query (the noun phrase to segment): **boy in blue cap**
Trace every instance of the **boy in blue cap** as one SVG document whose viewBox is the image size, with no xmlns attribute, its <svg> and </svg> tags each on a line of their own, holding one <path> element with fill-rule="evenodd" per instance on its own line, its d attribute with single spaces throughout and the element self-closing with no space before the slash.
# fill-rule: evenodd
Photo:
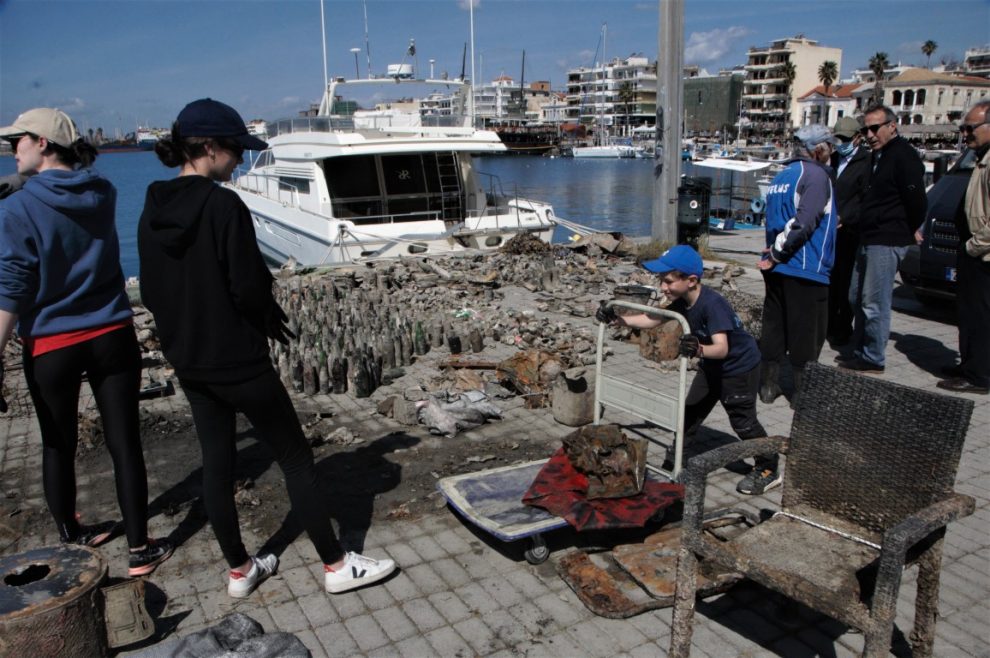
<svg viewBox="0 0 990 658">
<path fill-rule="evenodd" d="M 667 309 L 685 316 L 692 331 L 680 339 L 680 352 L 683 356 L 700 358 L 700 367 L 690 387 L 685 404 L 685 430 L 687 439 L 692 437 L 717 403 L 721 402 L 738 437 L 744 440 L 768 436 L 756 416 L 756 398 L 758 392 L 761 356 L 756 340 L 744 329 L 740 320 L 728 302 L 717 292 L 702 285 L 703 263 L 701 256 L 689 245 L 676 245 L 657 259 L 642 263 L 646 269 L 661 276 L 661 290 L 671 302 Z M 770 457 L 758 457 L 754 469 L 737 484 L 739 493 L 758 495 L 781 484 L 777 454 Z M 660 325 L 664 320 L 644 314 L 616 317 L 612 309 L 603 307 L 595 317 L 601 322 L 616 322 L 640 329 L 650 329 Z"/>
</svg>

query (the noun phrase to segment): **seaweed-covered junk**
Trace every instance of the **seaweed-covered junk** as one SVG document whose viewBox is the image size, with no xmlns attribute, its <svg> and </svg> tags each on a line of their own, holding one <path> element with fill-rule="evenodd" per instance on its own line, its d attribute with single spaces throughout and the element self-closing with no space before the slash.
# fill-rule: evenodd
<svg viewBox="0 0 990 658">
<path fill-rule="evenodd" d="M 500 253 L 513 255 L 518 255 L 539 253 L 543 253 L 551 251 L 551 246 L 531 233 L 521 233 L 508 240 L 499 250 Z"/>
<path fill-rule="evenodd" d="M 645 439 L 626 436 L 615 424 L 583 426 L 562 439 L 564 451 L 573 467 L 588 478 L 587 499 L 620 498 L 641 493 L 645 479 L 647 444 Z"/>
<path fill-rule="evenodd" d="M 496 372 L 499 382 L 510 387 L 527 398 L 527 404 L 531 407 L 542 406 L 547 400 L 547 395 L 551 385 L 565 368 L 565 364 L 559 355 L 535 349 L 529 349 L 521 352 L 499 363 Z"/>
</svg>

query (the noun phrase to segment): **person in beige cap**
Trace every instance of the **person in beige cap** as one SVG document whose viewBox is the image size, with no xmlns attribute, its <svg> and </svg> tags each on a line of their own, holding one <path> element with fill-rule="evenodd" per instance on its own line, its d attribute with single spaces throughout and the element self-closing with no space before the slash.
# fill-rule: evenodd
<svg viewBox="0 0 990 658">
<path fill-rule="evenodd" d="M 869 182 L 871 163 L 871 153 L 860 132 L 863 126 L 860 119 L 847 116 L 838 119 L 832 131 L 839 141 L 832 156 L 831 165 L 836 174 L 834 189 L 838 213 L 838 225 L 835 256 L 829 288 L 827 338 L 835 348 L 847 344 L 853 332 L 854 310 L 849 303 L 849 291 L 859 240 L 858 226 L 861 197 Z"/>
<path fill-rule="evenodd" d="M 101 415 L 105 440 L 113 461 L 116 489 L 129 549 L 128 576 L 145 575 L 170 556 L 173 548 L 167 541 L 150 539 L 147 533 L 148 499 L 146 471 L 139 434 L 138 398 L 141 360 L 119 258 L 119 246 L 115 223 L 116 188 L 91 167 L 98 151 L 80 138 L 72 120 L 58 109 L 38 108 L 22 113 L 11 126 L 0 128 L 0 137 L 12 143 L 19 175 L 29 176 L 21 189 L 0 201 L 0 355 L 15 326 L 23 344 L 24 375 L 37 413 L 43 442 L 42 464 L 45 498 L 63 543 L 97 546 L 111 538 L 119 524 L 113 521 L 82 526 L 76 512 L 75 456 L 77 445 L 77 412 L 82 378 L 87 377 Z"/>
</svg>

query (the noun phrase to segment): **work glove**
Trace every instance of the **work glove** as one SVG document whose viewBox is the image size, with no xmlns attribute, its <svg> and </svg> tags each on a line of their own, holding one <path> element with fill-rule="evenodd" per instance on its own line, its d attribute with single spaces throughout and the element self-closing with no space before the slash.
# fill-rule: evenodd
<svg viewBox="0 0 990 658">
<path fill-rule="evenodd" d="M 595 319 L 599 322 L 607 324 L 610 324 L 616 320 L 617 316 L 614 307 L 607 306 L 607 302 L 604 299 L 600 304 L 595 314 Z"/>
<path fill-rule="evenodd" d="M 287 325 L 288 317 L 276 303 L 270 315 L 268 325 L 268 336 L 284 345 L 288 345 L 290 339 L 296 338 L 295 334 L 288 329 Z"/>
<path fill-rule="evenodd" d="M 701 348 L 699 340 L 696 336 L 690 334 L 684 335 L 680 338 L 678 349 L 679 355 L 689 358 L 693 358 L 700 355 L 701 351 Z"/>
<path fill-rule="evenodd" d="M 3 361 L 4 360 L 0 359 L 0 413 L 6 413 L 8 410 L 8 405 L 3 395 L 3 390 L 5 370 Z"/>
</svg>

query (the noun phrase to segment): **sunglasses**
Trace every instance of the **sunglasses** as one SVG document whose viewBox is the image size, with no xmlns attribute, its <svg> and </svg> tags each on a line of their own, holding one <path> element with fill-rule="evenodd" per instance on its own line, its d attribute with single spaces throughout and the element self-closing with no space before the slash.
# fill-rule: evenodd
<svg viewBox="0 0 990 658">
<path fill-rule="evenodd" d="M 876 134 L 883 127 L 891 123 L 889 120 L 879 124 L 875 124 L 863 127 L 860 131 L 863 135 L 867 135 L 870 133 Z"/>
<path fill-rule="evenodd" d="M 990 124 L 990 121 L 982 121 L 984 122 L 973 124 L 959 124 L 959 131 L 962 133 L 975 133 L 976 129 L 984 125 Z"/>
<path fill-rule="evenodd" d="M 38 136 L 26 132 L 16 135 L 9 136 L 5 138 L 11 145 L 12 150 L 15 151 L 17 150 L 17 146 L 20 140 L 26 137 L 29 137 L 37 142 Z"/>
</svg>

